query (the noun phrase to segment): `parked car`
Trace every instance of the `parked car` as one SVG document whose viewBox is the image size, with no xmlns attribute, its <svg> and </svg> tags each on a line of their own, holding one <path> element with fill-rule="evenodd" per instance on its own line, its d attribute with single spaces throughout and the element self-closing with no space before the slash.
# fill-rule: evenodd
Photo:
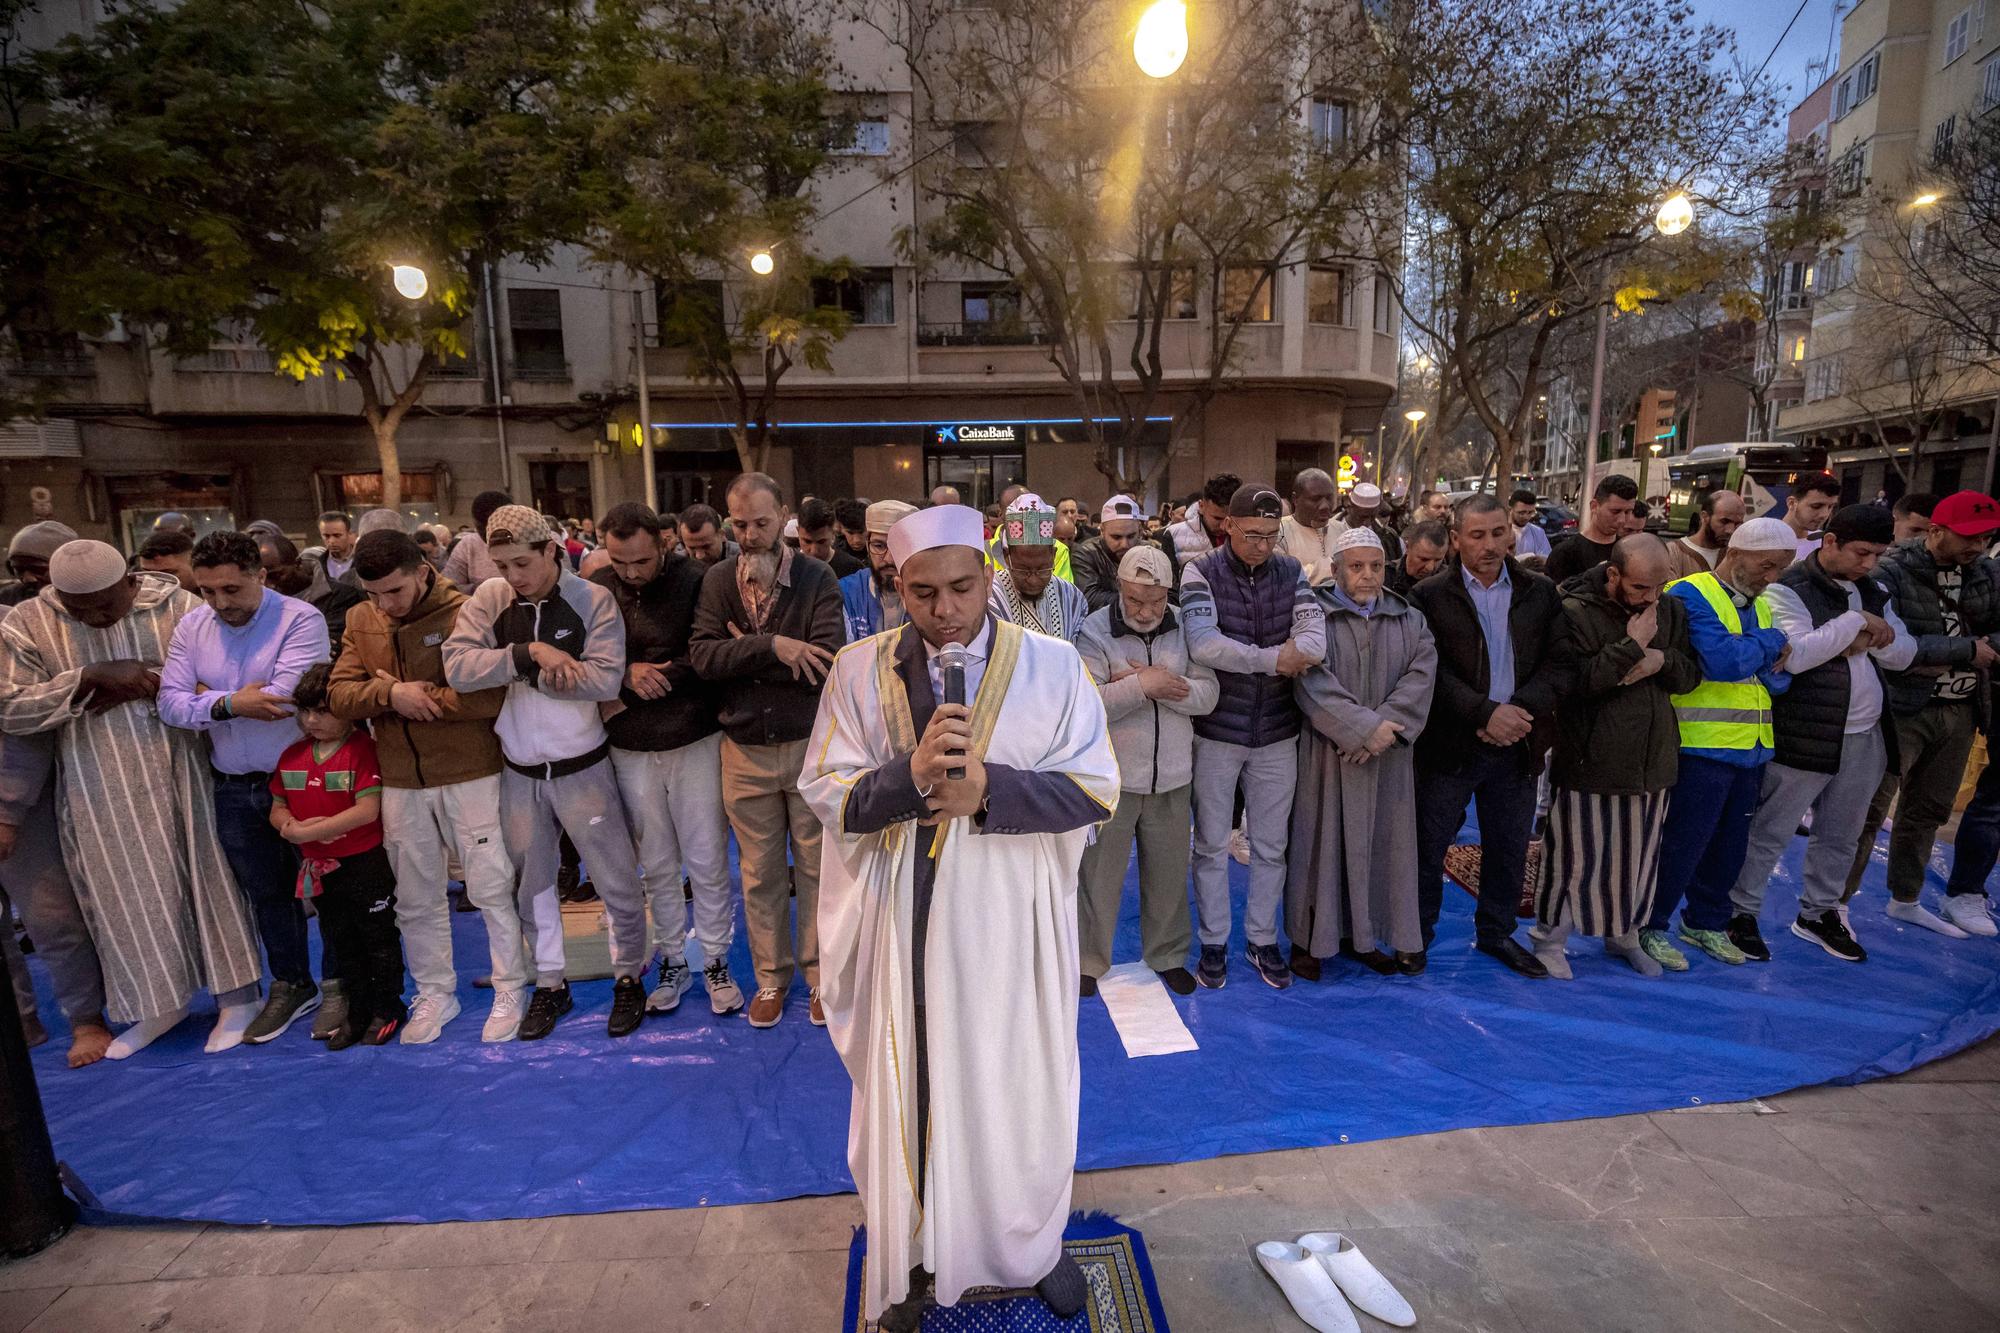
<svg viewBox="0 0 2000 1333">
<path fill-rule="evenodd" d="M 1537 522 L 1551 538 L 1573 531 L 1578 527 L 1578 519 L 1575 513 L 1561 504 L 1545 499 L 1537 499 Z"/>
</svg>

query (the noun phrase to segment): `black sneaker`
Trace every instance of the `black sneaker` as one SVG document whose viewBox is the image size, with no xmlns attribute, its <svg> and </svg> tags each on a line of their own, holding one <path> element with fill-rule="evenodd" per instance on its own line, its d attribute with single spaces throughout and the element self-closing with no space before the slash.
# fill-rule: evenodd
<svg viewBox="0 0 2000 1333">
<path fill-rule="evenodd" d="M 517 1039 L 523 1041 L 539 1040 L 548 1036 L 562 1017 L 574 1007 L 570 989 L 565 983 L 556 987 L 535 987 L 525 1015 L 518 1030 Z M 643 1006 L 643 993 L 639 999 Z"/>
<path fill-rule="evenodd" d="M 284 1033 L 297 1018 L 310 1014 L 319 1007 L 321 998 L 318 989 L 310 981 L 298 984 L 274 980 L 264 1005 L 245 1031 L 244 1041 L 252 1045 L 268 1043 Z"/>
<path fill-rule="evenodd" d="M 615 981 L 611 1008 L 607 1026 L 607 1034 L 614 1038 L 626 1036 L 638 1029 L 646 1013 L 646 992 L 637 977 L 621 977 Z M 534 1004 L 530 1004 L 530 1021 L 534 1012 Z M 536 999 L 538 1003 L 541 993 L 538 989 Z"/>
<path fill-rule="evenodd" d="M 1174 967 L 1155 973 L 1173 994 L 1185 996 L 1193 993 L 1197 984 L 1193 975 L 1184 967 Z"/>
<path fill-rule="evenodd" d="M 1321 961 L 1294 943 L 1291 949 L 1290 960 L 1290 970 L 1302 980 L 1313 982 L 1321 981 L 1322 971 Z"/>
<path fill-rule="evenodd" d="M 1757 919 L 1747 914 L 1733 915 L 1726 930 L 1728 938 L 1750 961 L 1769 962 L 1773 956 L 1761 935 Z"/>
<path fill-rule="evenodd" d="M 1224 946 L 1202 945 L 1197 971 L 1197 980 L 1202 987 L 1219 990 L 1226 984 L 1227 972 L 1226 950 Z"/>
<path fill-rule="evenodd" d="M 1283 990 L 1292 985 L 1292 975 L 1284 958 L 1275 944 L 1253 945 L 1247 946 L 1246 955 L 1263 981 L 1274 989 Z"/>
<path fill-rule="evenodd" d="M 1801 914 L 1791 926 L 1791 933 L 1797 937 L 1817 944 L 1830 954 L 1845 961 L 1862 962 L 1867 958 L 1865 950 L 1853 936 L 1837 911 L 1828 911 L 1815 920 Z"/>
</svg>

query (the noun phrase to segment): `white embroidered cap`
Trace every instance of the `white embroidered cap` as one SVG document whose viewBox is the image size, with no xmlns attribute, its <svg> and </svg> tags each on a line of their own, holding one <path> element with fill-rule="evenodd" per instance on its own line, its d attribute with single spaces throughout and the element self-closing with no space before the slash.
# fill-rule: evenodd
<svg viewBox="0 0 2000 1333">
<path fill-rule="evenodd" d="M 914 511 L 899 518 L 886 534 L 892 560 L 899 568 L 912 556 L 921 552 L 946 546 L 965 546 L 984 553 L 984 533 L 983 518 L 979 511 L 963 505 L 944 505 Z"/>
</svg>

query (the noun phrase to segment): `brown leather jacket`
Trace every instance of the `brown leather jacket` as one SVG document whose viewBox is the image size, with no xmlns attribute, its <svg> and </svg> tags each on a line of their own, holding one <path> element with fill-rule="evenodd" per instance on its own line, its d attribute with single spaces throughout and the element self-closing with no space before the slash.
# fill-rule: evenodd
<svg viewBox="0 0 2000 1333">
<path fill-rule="evenodd" d="M 502 769 L 502 751 L 493 726 L 506 694 L 504 687 L 460 694 L 446 683 L 441 650 L 467 598 L 454 584 L 433 573 L 433 585 L 405 621 L 393 622 L 369 601 L 349 611 L 340 654 L 330 675 L 330 710 L 346 720 L 371 723 L 385 785 L 394 788 L 435 788 L 492 776 Z M 442 704 L 443 717 L 436 721 L 411 721 L 394 711 L 390 693 L 393 682 L 429 683 Z M 395 681 L 382 679 L 377 672 L 387 672 Z"/>
</svg>

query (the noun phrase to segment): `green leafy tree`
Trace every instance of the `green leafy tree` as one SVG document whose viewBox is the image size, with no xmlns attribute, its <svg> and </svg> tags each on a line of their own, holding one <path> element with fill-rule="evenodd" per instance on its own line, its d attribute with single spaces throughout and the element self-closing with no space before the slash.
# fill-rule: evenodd
<svg viewBox="0 0 2000 1333">
<path fill-rule="evenodd" d="M 600 7 L 601 64 L 630 71 L 630 76 L 604 91 L 597 136 L 617 177 L 601 215 L 595 253 L 652 279 L 657 300 L 661 344 L 682 354 L 688 375 L 715 388 L 731 413 L 733 442 L 744 470 L 763 470 L 768 463 L 780 382 L 794 366 L 831 370 L 831 350 L 852 324 L 844 308 L 818 299 L 849 276 L 845 261 L 815 256 L 809 240 L 815 207 L 808 186 L 853 132 L 853 121 L 831 87 L 837 69 L 828 35 L 829 15 L 808 0 L 615 0 Z M 771 272 L 759 275 L 750 265 L 760 254 L 771 257 Z"/>
<path fill-rule="evenodd" d="M 588 228 L 594 160 L 587 126 L 575 111 L 590 77 L 585 6 L 541 0 L 330 0 L 317 4 L 189 0 L 173 6 L 124 8 L 50 55 L 51 122 L 65 138 L 67 173 L 81 207 L 115 196 L 143 198 L 147 207 L 121 209 L 97 228 L 61 283 L 66 305 L 85 321 L 121 316 L 178 354 L 204 350 L 221 324 L 247 329 L 294 379 L 330 375 L 356 383 L 382 465 L 384 505 L 399 504 L 402 478 L 396 433 L 440 363 L 469 355 L 462 331 L 487 262 L 507 255 L 538 263 Z M 425 269 L 429 294 L 414 302 L 395 291 L 392 264 Z"/>
</svg>

